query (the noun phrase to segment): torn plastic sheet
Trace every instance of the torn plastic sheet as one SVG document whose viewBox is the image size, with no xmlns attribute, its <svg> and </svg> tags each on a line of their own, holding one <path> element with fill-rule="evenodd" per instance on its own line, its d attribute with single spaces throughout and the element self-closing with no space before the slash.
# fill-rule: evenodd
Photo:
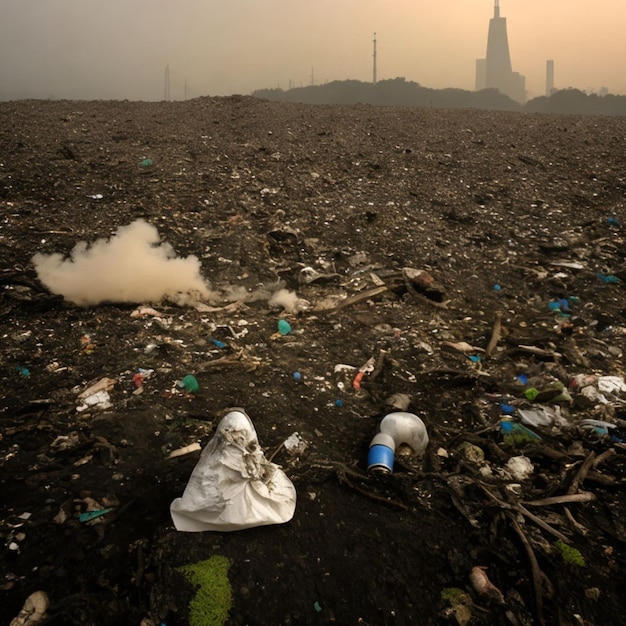
<svg viewBox="0 0 626 626">
<path fill-rule="evenodd" d="M 112 405 L 108 391 L 103 390 L 97 392 L 82 399 L 82 404 L 76 407 L 77 412 L 85 411 L 91 407 L 97 407 L 102 409 L 110 408 Z"/>
<path fill-rule="evenodd" d="M 626 384 L 623 378 L 616 376 L 599 376 L 597 380 L 598 389 L 602 393 L 614 394 L 626 392 Z"/>
<path fill-rule="evenodd" d="M 169 508 L 176 530 L 189 532 L 212 531 L 232 531 L 259 526 L 284 523 L 290 520 L 295 512 L 296 492 L 293 484 L 280 468 L 266 459 L 259 445 L 257 434 L 250 419 L 243 409 L 234 409 L 221 420 L 214 436 L 208 443 L 191 475 L 182 497 L 174 500 Z"/>
<path fill-rule="evenodd" d="M 553 424 L 560 414 L 559 411 L 551 408 L 538 406 L 538 407 L 531 409 L 517 409 L 522 423 L 529 426 L 540 427 L 548 427 Z"/>
</svg>

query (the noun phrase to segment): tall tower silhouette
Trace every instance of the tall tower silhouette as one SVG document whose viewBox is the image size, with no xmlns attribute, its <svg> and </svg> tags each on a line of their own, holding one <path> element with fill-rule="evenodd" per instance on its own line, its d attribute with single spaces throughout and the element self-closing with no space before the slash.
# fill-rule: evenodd
<svg viewBox="0 0 626 626">
<path fill-rule="evenodd" d="M 555 90 L 554 85 L 554 60 L 547 60 L 546 65 L 546 96 L 548 97 L 552 95 Z"/>
<path fill-rule="evenodd" d="M 495 0 L 494 16 L 489 23 L 488 37 L 486 58 L 477 60 L 476 65 L 476 89 L 494 88 L 515 101 L 525 103 L 525 77 L 512 70 L 507 31 L 506 18 L 500 16 L 499 0 Z"/>
</svg>

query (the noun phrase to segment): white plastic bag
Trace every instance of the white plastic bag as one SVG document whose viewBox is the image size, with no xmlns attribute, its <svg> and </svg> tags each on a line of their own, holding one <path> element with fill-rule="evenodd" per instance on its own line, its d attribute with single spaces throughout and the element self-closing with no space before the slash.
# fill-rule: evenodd
<svg viewBox="0 0 626 626">
<path fill-rule="evenodd" d="M 280 468 L 266 459 L 260 447 L 255 429 L 250 419 L 243 409 L 234 409 L 221 420 L 214 436 L 208 443 L 191 475 L 182 497 L 174 500 L 169 508 L 176 530 L 189 532 L 212 531 L 232 531 L 258 526 L 283 523 L 289 521 L 295 512 L 296 492 L 293 484 Z"/>
</svg>

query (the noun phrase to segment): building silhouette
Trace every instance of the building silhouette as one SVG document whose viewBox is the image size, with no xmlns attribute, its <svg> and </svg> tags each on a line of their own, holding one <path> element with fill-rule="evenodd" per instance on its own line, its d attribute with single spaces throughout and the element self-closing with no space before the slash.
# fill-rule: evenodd
<svg viewBox="0 0 626 626">
<path fill-rule="evenodd" d="M 555 91 L 554 82 L 554 60 L 547 60 L 546 65 L 546 96 L 548 97 L 552 95 Z"/>
<path fill-rule="evenodd" d="M 525 82 L 525 77 L 512 70 L 507 33 L 506 18 L 500 16 L 499 0 L 495 0 L 494 17 L 490 20 L 489 27 L 486 58 L 476 60 L 476 90 L 491 88 L 496 89 L 513 100 L 521 104 L 526 101 Z"/>
</svg>

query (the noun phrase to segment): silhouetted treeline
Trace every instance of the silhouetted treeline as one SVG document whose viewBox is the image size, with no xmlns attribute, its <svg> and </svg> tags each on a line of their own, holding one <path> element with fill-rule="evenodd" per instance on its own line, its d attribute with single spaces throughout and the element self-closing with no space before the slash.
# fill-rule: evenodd
<svg viewBox="0 0 626 626">
<path fill-rule="evenodd" d="M 586 94 L 578 89 L 567 89 L 557 91 L 549 97 L 541 97 L 533 99 L 522 105 L 512 100 L 495 89 L 476 91 L 449 88 L 440 90 L 423 87 L 417 83 L 400 78 L 371 83 L 354 80 L 336 81 L 324 85 L 293 88 L 286 91 L 279 89 L 265 89 L 254 91 L 253 96 L 269 100 L 311 104 L 357 104 L 411 106 L 443 108 L 473 108 L 490 110 L 595 115 L 626 115 L 626 96 Z"/>
</svg>

